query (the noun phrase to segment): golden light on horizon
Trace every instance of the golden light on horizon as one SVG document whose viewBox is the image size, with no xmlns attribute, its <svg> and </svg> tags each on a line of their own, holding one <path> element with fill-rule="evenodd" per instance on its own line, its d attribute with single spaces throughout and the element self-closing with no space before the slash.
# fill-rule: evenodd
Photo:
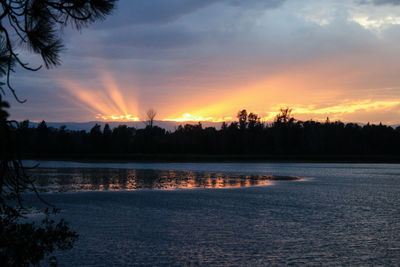
<svg viewBox="0 0 400 267">
<path fill-rule="evenodd" d="M 247 81 L 241 84 L 229 83 L 216 85 L 215 91 L 211 94 L 206 90 L 199 90 L 197 95 L 180 96 L 172 94 L 166 97 L 155 109 L 158 115 L 156 120 L 187 123 L 196 122 L 226 122 L 235 121 L 237 112 L 243 109 L 258 115 L 263 122 L 272 122 L 281 109 L 287 107 L 292 109 L 292 115 L 299 120 L 309 120 L 324 121 L 328 116 L 332 121 L 337 120 L 351 122 L 365 122 L 378 123 L 382 120 L 375 114 L 390 113 L 393 118 L 388 119 L 383 123 L 396 123 L 394 116 L 400 106 L 400 99 L 388 97 L 384 95 L 376 97 L 366 94 L 360 100 L 360 94 L 347 96 L 345 87 L 339 91 L 340 85 L 331 76 L 331 71 L 327 70 L 323 62 L 311 62 L 296 68 L 282 72 L 261 80 Z M 96 66 L 98 73 L 94 83 L 90 81 L 79 81 L 65 77 L 60 78 L 59 82 L 66 91 L 68 100 L 87 111 L 93 119 L 104 121 L 111 121 L 130 122 L 147 120 L 144 114 L 139 113 L 139 108 L 145 111 L 143 107 L 150 106 L 148 101 L 157 100 L 159 94 L 141 94 L 139 99 L 135 92 L 140 91 L 139 86 L 135 86 L 131 79 L 124 83 L 116 79 L 114 74 L 104 66 Z M 344 74 L 345 78 L 353 78 L 360 74 L 348 72 Z M 322 73 L 316 76 L 309 74 L 315 69 Z M 318 88 L 322 88 L 321 94 L 315 93 Z M 92 84 L 100 84 L 97 88 Z"/>
<path fill-rule="evenodd" d="M 236 115 L 239 110 L 245 109 L 258 115 L 265 122 L 274 120 L 280 109 L 287 107 L 293 110 L 292 114 L 296 119 L 324 121 L 328 117 L 332 120 L 338 120 L 346 122 L 375 123 L 383 123 L 394 124 L 398 123 L 400 110 L 400 98 L 392 94 L 400 89 L 400 88 L 388 86 L 381 88 L 376 88 L 377 84 L 373 84 L 365 81 L 372 75 L 370 71 L 366 71 L 358 64 L 351 65 L 343 68 L 341 59 L 342 55 L 333 55 L 322 60 L 311 60 L 301 65 L 293 67 L 260 80 L 249 80 L 242 84 L 229 83 L 221 84 L 219 89 L 212 93 L 212 97 L 205 93 L 184 101 L 183 105 L 174 106 L 173 115 L 166 117 L 174 121 L 208 121 L 219 122 L 236 120 Z M 374 93 L 379 89 L 379 94 Z"/>
<path fill-rule="evenodd" d="M 161 120 L 166 121 L 185 122 L 218 122 L 229 121 L 233 119 L 233 118 L 229 116 L 227 117 L 221 117 L 217 118 L 209 116 L 193 115 L 189 113 L 186 113 L 181 116 L 182 117 L 176 118 L 166 118 Z"/>
<path fill-rule="evenodd" d="M 129 114 L 127 115 L 115 115 L 105 116 L 101 114 L 99 114 L 95 117 L 98 119 L 100 119 L 104 121 L 122 121 L 120 122 L 129 121 L 139 121 L 141 120 L 137 117 L 133 117 L 135 116 Z"/>
</svg>

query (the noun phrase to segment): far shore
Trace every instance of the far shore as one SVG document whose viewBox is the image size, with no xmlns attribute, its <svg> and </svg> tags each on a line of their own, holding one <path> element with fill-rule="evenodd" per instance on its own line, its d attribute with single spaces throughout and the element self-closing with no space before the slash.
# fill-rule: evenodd
<svg viewBox="0 0 400 267">
<path fill-rule="evenodd" d="M 39 154 L 23 154 L 21 159 L 30 160 L 65 161 L 90 162 L 149 162 L 147 163 L 164 162 L 170 163 L 177 162 L 254 162 L 265 163 L 272 162 L 277 163 L 281 162 L 286 163 L 400 163 L 400 155 L 280 155 L 244 154 L 240 155 L 236 154 L 230 155 L 216 154 L 212 155 L 206 154 Z"/>
</svg>

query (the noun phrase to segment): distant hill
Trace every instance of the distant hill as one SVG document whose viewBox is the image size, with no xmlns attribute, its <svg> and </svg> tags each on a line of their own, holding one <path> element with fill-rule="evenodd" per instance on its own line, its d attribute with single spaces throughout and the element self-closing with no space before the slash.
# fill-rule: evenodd
<svg viewBox="0 0 400 267">
<path fill-rule="evenodd" d="M 105 124 L 109 124 L 111 128 L 119 127 L 117 126 L 122 125 L 126 125 L 129 127 L 134 127 L 138 129 L 145 128 L 146 124 L 142 121 L 128 122 L 118 122 L 114 121 L 110 122 L 98 121 L 92 121 L 88 122 L 45 122 L 50 127 L 59 128 L 64 125 L 70 130 L 82 130 L 89 131 L 95 124 L 99 124 L 103 128 Z M 198 122 L 186 122 L 164 121 L 154 121 L 154 125 L 155 125 L 170 131 L 174 131 L 179 125 L 192 124 L 198 124 Z M 208 127 L 214 127 L 217 129 L 221 129 L 222 122 L 201 122 L 203 128 Z M 38 122 L 30 122 L 30 127 L 37 127 Z M 400 126 L 400 123 L 395 125 L 389 125 L 395 128 Z M 356 123 L 362 126 L 367 125 L 364 123 Z M 231 122 L 227 122 L 228 124 Z"/>
<path fill-rule="evenodd" d="M 59 128 L 64 125 L 70 130 L 82 130 L 89 131 L 95 124 L 99 124 L 103 128 L 105 124 L 109 124 L 111 128 L 119 127 L 117 126 L 122 125 L 127 125 L 128 127 L 143 128 L 146 126 L 145 122 L 140 121 L 132 122 L 118 122 L 114 121 L 110 122 L 98 121 L 92 121 L 88 122 L 46 122 L 47 126 L 57 128 Z M 164 121 L 154 121 L 154 125 L 158 126 L 167 130 L 172 131 L 180 125 L 191 124 L 198 124 L 198 122 L 186 122 Z M 218 129 L 221 127 L 222 122 L 201 122 L 204 127 L 214 127 Z M 30 122 L 30 127 L 36 127 L 40 122 Z"/>
</svg>

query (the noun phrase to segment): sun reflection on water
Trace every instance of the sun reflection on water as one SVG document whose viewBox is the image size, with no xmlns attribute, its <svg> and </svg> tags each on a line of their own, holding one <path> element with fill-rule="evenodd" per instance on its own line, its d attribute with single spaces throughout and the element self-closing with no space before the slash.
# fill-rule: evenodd
<svg viewBox="0 0 400 267">
<path fill-rule="evenodd" d="M 300 178 L 294 177 L 283 177 L 268 175 L 246 175 L 215 173 L 185 171 L 163 170 L 125 169 L 74 168 L 45 169 L 33 169 L 31 174 L 36 178 L 36 185 L 42 191 L 60 192 L 71 191 L 107 191 L 134 190 L 150 189 L 155 190 L 165 190 L 186 189 L 205 188 L 214 189 L 248 187 L 251 186 L 264 186 L 271 185 L 274 180 L 297 180 Z"/>
</svg>

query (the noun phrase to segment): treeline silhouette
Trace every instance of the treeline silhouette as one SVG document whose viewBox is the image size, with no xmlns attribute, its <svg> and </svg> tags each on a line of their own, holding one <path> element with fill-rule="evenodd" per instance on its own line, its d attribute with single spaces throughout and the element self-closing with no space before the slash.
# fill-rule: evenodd
<svg viewBox="0 0 400 267">
<path fill-rule="evenodd" d="M 35 128 L 29 127 L 29 121 L 23 121 L 16 130 L 22 139 L 21 150 L 25 153 L 36 155 L 87 154 L 128 153 L 161 154 L 207 154 L 212 155 L 225 154 L 244 155 L 248 154 L 275 155 L 399 155 L 400 147 L 400 127 L 395 128 L 381 124 L 377 125 L 359 125 L 354 123 L 330 122 L 328 118 L 325 122 L 311 121 L 299 121 L 292 117 L 290 109 L 281 109 L 280 113 L 272 123 L 262 123 L 258 115 L 244 110 L 239 111 L 236 121 L 229 124 L 223 122 L 220 129 L 209 127 L 203 128 L 202 124 L 188 124 L 178 127 L 173 131 L 168 131 L 157 126 L 148 126 L 142 130 L 122 125 L 112 129 L 106 124 L 103 129 L 97 123 L 89 132 L 83 131 L 72 131 L 63 126 L 58 129 L 49 127 L 43 121 Z"/>
</svg>

